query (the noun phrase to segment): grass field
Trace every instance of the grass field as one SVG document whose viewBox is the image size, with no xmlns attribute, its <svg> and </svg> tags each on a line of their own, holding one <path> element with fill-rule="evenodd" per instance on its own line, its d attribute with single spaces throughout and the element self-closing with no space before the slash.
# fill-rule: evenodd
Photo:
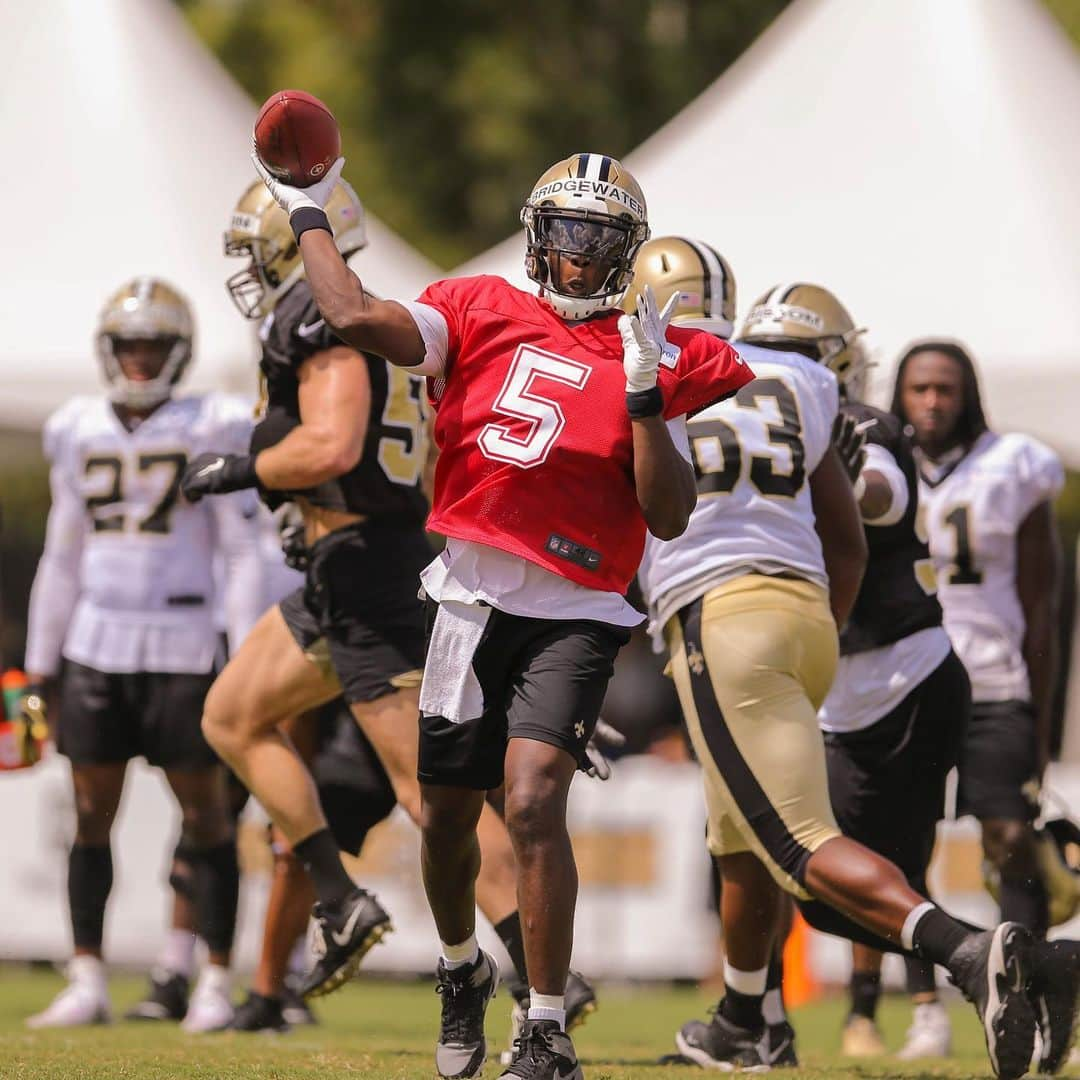
<svg viewBox="0 0 1080 1080">
<path fill-rule="evenodd" d="M 211 1078 L 223 1080 L 328 1080 L 363 1076 L 385 1080 L 429 1080 L 434 1074 L 432 1057 L 439 1003 L 431 984 L 360 980 L 320 1004 L 320 1027 L 298 1029 L 280 1037 L 228 1033 L 210 1036 L 186 1036 L 175 1026 L 117 1023 L 109 1027 L 34 1033 L 22 1028 L 23 1018 L 43 1007 L 63 984 L 59 974 L 0 966 L 0 1077 L 31 1080 Z M 696 990 L 610 987 L 601 992 L 601 1008 L 575 1036 L 588 1080 L 687 1080 L 699 1072 L 694 1068 L 655 1065 L 659 1056 L 672 1050 L 671 1034 L 687 1017 L 702 1016 L 711 1000 Z M 956 1058 L 907 1067 L 886 1058 L 850 1065 L 836 1054 L 843 1003 L 834 998 L 799 1010 L 794 1017 L 803 1067 L 782 1073 L 786 1080 L 802 1078 L 957 1077 L 991 1075 L 973 1012 L 959 1001 L 953 1010 Z M 889 1046 L 900 1046 L 908 1020 L 908 1008 L 902 1000 L 885 1000 L 881 1020 Z M 488 1034 L 495 1051 L 502 1048 L 507 1029 L 508 997 L 500 992 L 489 1012 Z M 114 1011 L 118 1015 L 140 995 L 142 981 L 118 976 L 111 981 Z M 498 1075 L 498 1066 L 490 1059 L 483 1073 L 490 1080 Z"/>
</svg>

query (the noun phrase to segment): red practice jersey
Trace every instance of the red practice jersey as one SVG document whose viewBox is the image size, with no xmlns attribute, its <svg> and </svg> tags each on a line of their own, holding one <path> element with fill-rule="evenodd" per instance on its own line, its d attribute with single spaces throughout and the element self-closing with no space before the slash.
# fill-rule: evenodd
<svg viewBox="0 0 1080 1080">
<path fill-rule="evenodd" d="M 625 592 L 640 562 L 647 530 L 635 491 L 631 423 L 626 408 L 622 342 L 618 329 L 619 310 L 581 323 L 567 323 L 542 301 L 496 276 L 450 279 L 430 285 L 418 300 L 437 309 L 447 321 L 449 334 L 445 375 L 429 384 L 436 412 L 435 439 L 440 449 L 429 528 L 445 535 L 485 544 L 519 556 L 565 578 L 598 590 Z M 658 373 L 666 420 L 694 412 L 730 395 L 754 377 L 729 344 L 705 332 L 668 328 L 669 346 Z"/>
</svg>

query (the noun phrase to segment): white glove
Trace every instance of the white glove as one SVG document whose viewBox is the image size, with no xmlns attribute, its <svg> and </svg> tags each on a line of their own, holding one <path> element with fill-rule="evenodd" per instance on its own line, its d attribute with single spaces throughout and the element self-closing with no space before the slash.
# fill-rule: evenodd
<svg viewBox="0 0 1080 1080">
<path fill-rule="evenodd" d="M 622 315 L 618 324 L 623 343 L 627 393 L 646 391 L 656 386 L 657 373 L 666 339 L 665 331 L 679 298 L 678 292 L 672 295 L 662 312 L 658 312 L 652 288 L 648 284 L 638 298 L 636 316 Z"/>
<path fill-rule="evenodd" d="M 597 722 L 593 735 L 587 744 L 585 754 L 590 766 L 584 770 L 586 774 L 602 781 L 608 780 L 612 773 L 612 765 L 604 752 L 621 749 L 626 743 L 626 736 L 601 718 Z"/>
<path fill-rule="evenodd" d="M 290 216 L 298 210 L 307 207 L 324 210 L 343 169 L 345 158 L 339 157 L 321 179 L 313 185 L 303 188 L 294 187 L 275 177 L 270 173 L 254 151 L 251 156 L 257 172 L 264 182 L 270 194 L 282 209 Z"/>
<path fill-rule="evenodd" d="M 662 350 L 667 343 L 666 331 L 681 295 L 677 290 L 671 295 L 662 311 L 658 311 L 654 292 L 650 285 L 646 285 L 637 298 L 637 316 L 647 337 Z"/>
</svg>

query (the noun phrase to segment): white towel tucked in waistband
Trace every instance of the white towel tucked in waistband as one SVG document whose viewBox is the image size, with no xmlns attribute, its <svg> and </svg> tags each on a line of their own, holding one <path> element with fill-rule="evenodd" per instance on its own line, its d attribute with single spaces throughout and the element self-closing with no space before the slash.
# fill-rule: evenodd
<svg viewBox="0 0 1080 1080">
<path fill-rule="evenodd" d="M 421 713 L 431 716 L 442 716 L 456 724 L 482 716 L 484 704 L 482 689 L 473 669 L 472 662 L 492 610 L 484 605 L 445 600 L 439 606 L 429 642 L 419 702 Z"/>
</svg>

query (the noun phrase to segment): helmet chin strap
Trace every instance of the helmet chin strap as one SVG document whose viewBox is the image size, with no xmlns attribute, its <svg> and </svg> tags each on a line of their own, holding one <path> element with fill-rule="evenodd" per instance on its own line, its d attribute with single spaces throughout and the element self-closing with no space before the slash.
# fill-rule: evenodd
<svg viewBox="0 0 1080 1080">
<path fill-rule="evenodd" d="M 611 296 L 574 298 L 565 296 L 542 286 L 539 292 L 540 299 L 549 305 L 560 317 L 569 321 L 581 321 L 598 312 L 616 307 L 621 299 L 621 293 Z"/>
</svg>

